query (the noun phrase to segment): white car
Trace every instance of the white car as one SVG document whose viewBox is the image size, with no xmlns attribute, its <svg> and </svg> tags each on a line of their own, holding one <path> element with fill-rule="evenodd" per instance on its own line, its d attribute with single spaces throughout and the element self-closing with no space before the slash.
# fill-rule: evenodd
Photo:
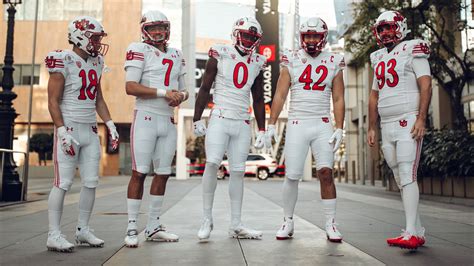
<svg viewBox="0 0 474 266">
<path fill-rule="evenodd" d="M 245 175 L 255 175 L 258 179 L 262 180 L 266 180 L 269 176 L 274 174 L 277 169 L 278 164 L 270 155 L 266 154 L 249 154 L 246 162 L 245 163 Z M 218 179 L 223 179 L 229 175 L 229 164 L 228 160 L 224 160 L 221 164 L 218 171 L 217 175 Z"/>
</svg>

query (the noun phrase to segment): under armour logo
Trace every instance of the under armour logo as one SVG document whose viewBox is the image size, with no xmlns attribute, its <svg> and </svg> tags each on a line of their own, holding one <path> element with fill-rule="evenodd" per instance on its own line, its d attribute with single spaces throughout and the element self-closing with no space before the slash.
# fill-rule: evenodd
<svg viewBox="0 0 474 266">
<path fill-rule="evenodd" d="M 73 131 L 73 127 L 66 127 L 66 129 L 69 133 L 69 131 L 72 132 Z"/>
<path fill-rule="evenodd" d="M 93 66 L 97 66 L 97 63 L 93 63 Z"/>
<path fill-rule="evenodd" d="M 330 59 L 331 64 L 332 63 L 334 59 L 334 56 L 331 56 Z"/>
<path fill-rule="evenodd" d="M 153 120 L 151 118 L 151 116 L 145 116 L 144 118 L 146 122 L 148 120 L 149 121 Z"/>
<path fill-rule="evenodd" d="M 291 124 L 298 124 L 298 121 L 296 120 L 291 122 L 293 123 Z"/>
<path fill-rule="evenodd" d="M 400 53 L 398 52 L 394 52 L 393 55 L 398 55 Z"/>
<path fill-rule="evenodd" d="M 97 127 L 96 126 L 92 126 L 92 130 L 96 135 L 98 132 Z"/>
<path fill-rule="evenodd" d="M 400 120 L 399 123 L 401 127 L 406 127 L 407 125 L 407 121 L 405 120 Z"/>
<path fill-rule="evenodd" d="M 325 60 L 321 60 L 321 63 L 325 63 L 324 64 L 328 62 Z"/>
</svg>

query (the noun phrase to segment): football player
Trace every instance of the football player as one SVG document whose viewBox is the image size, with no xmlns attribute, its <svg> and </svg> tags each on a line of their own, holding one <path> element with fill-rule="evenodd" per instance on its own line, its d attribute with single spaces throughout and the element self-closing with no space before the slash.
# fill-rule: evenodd
<svg viewBox="0 0 474 266">
<path fill-rule="evenodd" d="M 418 209 L 419 195 L 419 190 L 417 182 L 417 168 L 419 162 L 427 114 L 431 96 L 431 74 L 428 59 L 430 52 L 429 46 L 425 41 L 417 39 L 411 40 L 405 40 L 408 31 L 406 19 L 398 11 L 385 11 L 377 19 L 373 28 L 376 39 L 381 48 L 370 55 L 371 64 L 374 70 L 374 76 L 372 88 L 369 99 L 369 128 L 367 138 L 369 146 L 374 146 L 378 139 L 376 133 L 377 122 L 379 115 L 381 120 L 382 142 L 382 150 L 386 161 L 393 173 L 401 192 L 406 218 L 406 229 L 399 237 L 387 239 L 388 244 L 404 248 L 415 249 L 425 243 L 424 229 L 421 225 Z"/>
<path fill-rule="evenodd" d="M 147 225 L 145 231 L 145 237 L 147 241 L 178 241 L 178 236 L 168 232 L 159 220 L 163 203 L 163 199 L 168 178 L 171 173 L 171 164 L 176 151 L 177 133 L 174 121 L 174 108 L 189 97 L 184 82 L 185 68 L 184 60 L 180 50 L 169 47 L 167 42 L 170 36 L 170 23 L 167 17 L 161 11 L 149 11 L 142 15 L 141 26 L 141 32 L 142 42 L 133 42 L 127 48 L 125 65 L 126 77 L 126 93 L 136 97 L 131 133 L 132 175 L 128 187 L 127 201 L 128 215 L 128 226 L 124 244 L 128 247 L 138 247 L 137 221 L 143 194 L 145 177 L 149 172 L 152 161 L 154 176 L 150 190 L 150 201 Z"/>
<path fill-rule="evenodd" d="M 202 84 L 196 101 L 194 117 L 194 132 L 196 136 L 206 136 L 205 140 L 206 158 L 206 165 L 202 180 L 203 192 L 203 207 L 204 217 L 197 237 L 202 240 L 208 239 L 213 228 L 212 210 L 215 190 L 217 183 L 217 172 L 225 152 L 229 160 L 230 170 L 229 193 L 231 204 L 231 224 L 229 230 L 229 236 L 235 238 L 261 239 L 262 232 L 245 227 L 241 222 L 241 212 L 243 196 L 243 180 L 245 169 L 245 163 L 247 159 L 251 142 L 251 128 L 249 108 L 250 104 L 250 94 L 252 94 L 254 112 L 259 130 L 256 135 L 255 147 L 260 148 L 264 147 L 265 115 L 262 80 L 262 71 L 265 66 L 266 58 L 255 51 L 260 42 L 262 35 L 261 26 L 255 18 L 249 17 L 239 18 L 234 24 L 231 32 L 232 44 L 226 45 L 213 45 L 210 49 Z M 214 104 L 207 129 L 205 122 L 201 118 L 204 109 L 208 102 L 211 86 L 215 82 L 214 95 Z"/>
<path fill-rule="evenodd" d="M 68 242 L 60 231 L 60 222 L 63 209 L 65 193 L 71 188 L 77 165 L 80 170 L 82 188 L 80 193 L 78 222 L 76 230 L 76 244 L 87 244 L 93 247 L 100 247 L 104 246 L 104 241 L 95 236 L 89 226 L 89 221 L 94 204 L 96 188 L 98 184 L 99 164 L 101 154 L 99 138 L 97 130 L 96 112 L 106 124 L 115 150 L 118 146 L 118 134 L 102 94 L 100 81 L 104 66 L 103 56 L 107 53 L 108 45 L 102 43 L 102 38 L 106 36 L 103 27 L 96 19 L 86 16 L 79 16 L 68 24 L 68 40 L 73 46 L 72 50 L 57 50 L 49 53 L 45 60 L 46 66 L 50 74 L 48 85 L 48 108 L 54 124 L 54 144 L 53 157 L 55 177 L 53 187 L 50 193 L 48 203 L 49 229 L 47 244 L 48 250 L 67 252 L 73 251 L 74 245 Z"/>
<path fill-rule="evenodd" d="M 282 55 L 281 62 L 280 74 L 274 99 L 272 105 L 270 118 L 266 136 L 267 145 L 271 145 L 271 139 L 275 137 L 275 125 L 289 92 L 291 93 L 284 153 L 287 171 L 283 187 L 284 221 L 276 235 L 276 239 L 283 240 L 291 238 L 294 233 L 294 225 L 293 216 L 298 194 L 298 182 L 303 176 L 305 162 L 308 150 L 310 147 L 316 162 L 317 173 L 320 181 L 321 195 L 326 221 L 326 230 L 327 238 L 333 242 L 342 242 L 342 236 L 336 226 L 335 218 L 336 210 L 336 190 L 332 173 L 334 153 L 339 147 L 342 140 L 344 117 L 344 87 L 342 71 L 345 65 L 343 56 L 334 53 L 322 51 L 327 42 L 328 28 L 326 24 L 321 18 L 314 17 L 309 19 L 301 25 L 299 31 L 300 49 L 291 52 L 287 51 Z M 334 131 L 330 108 L 331 95 L 333 100 L 335 123 Z"/>
</svg>

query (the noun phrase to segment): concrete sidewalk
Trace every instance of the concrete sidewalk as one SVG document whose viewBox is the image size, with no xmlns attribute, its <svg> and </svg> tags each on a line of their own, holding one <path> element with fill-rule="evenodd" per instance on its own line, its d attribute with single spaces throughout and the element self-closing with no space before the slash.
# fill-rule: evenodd
<svg viewBox="0 0 474 266">
<path fill-rule="evenodd" d="M 296 209 L 294 239 L 286 241 L 275 241 L 275 234 L 282 221 L 281 194 L 282 179 L 271 179 L 267 181 L 246 178 L 242 218 L 247 226 L 264 231 L 263 240 L 238 240 L 228 238 L 227 233 L 230 218 L 227 180 L 219 181 L 214 206 L 214 219 L 215 227 L 209 242 L 199 242 L 196 235 L 200 225 L 202 212 L 201 187 L 199 177 L 184 181 L 170 179 L 164 204 L 162 220 L 168 230 L 181 236 L 178 243 L 156 243 L 144 242 L 142 234 L 139 249 L 124 248 L 123 241 L 127 222 L 125 197 L 128 176 L 102 178 L 91 223 L 97 235 L 106 241 L 105 248 L 76 247 L 75 252 L 71 254 L 58 253 L 46 251 L 47 225 L 47 194 L 51 185 L 51 179 L 37 180 L 30 191 L 37 194 L 37 201 L 0 207 L 0 265 L 181 265 L 380 265 L 474 265 L 474 208 L 465 206 L 420 200 L 421 220 L 427 231 L 427 245 L 416 252 L 410 252 L 386 245 L 385 238 L 397 235 L 404 224 L 404 215 L 399 193 L 386 192 L 382 188 L 337 184 L 338 202 L 337 220 L 345 242 L 338 244 L 328 242 L 323 231 L 324 221 L 318 181 L 300 182 L 299 197 Z M 72 241 L 77 220 L 80 185 L 77 179 L 71 191 L 67 194 L 62 223 L 63 233 Z M 143 230 L 147 219 L 148 197 L 146 191 L 139 219 L 139 230 Z M 147 178 L 146 190 L 147 192 L 152 178 Z"/>
</svg>

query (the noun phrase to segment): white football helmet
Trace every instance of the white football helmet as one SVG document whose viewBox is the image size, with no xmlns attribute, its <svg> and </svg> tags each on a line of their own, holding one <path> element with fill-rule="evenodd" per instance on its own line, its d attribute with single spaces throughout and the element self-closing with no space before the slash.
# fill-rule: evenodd
<svg viewBox="0 0 474 266">
<path fill-rule="evenodd" d="M 255 18 L 251 17 L 242 17 L 235 22 L 232 28 L 232 32 L 231 37 L 233 45 L 239 48 L 243 52 L 248 53 L 252 53 L 257 47 L 260 44 L 263 32 L 261 27 L 259 23 Z"/>
<path fill-rule="evenodd" d="M 404 39 L 410 31 L 407 25 L 407 19 L 397 11 L 385 11 L 378 17 L 373 27 L 373 32 L 379 45 L 384 45 L 396 43 Z M 389 30 L 385 31 L 383 30 L 386 25 L 389 25 Z"/>
<path fill-rule="evenodd" d="M 299 31 L 300 43 L 300 47 L 309 53 L 312 53 L 320 51 L 324 48 L 327 42 L 328 30 L 327 24 L 319 17 L 310 18 L 300 26 Z M 320 41 L 304 41 L 304 35 L 313 35 L 320 36 Z"/>
<path fill-rule="evenodd" d="M 84 51 L 92 57 L 96 57 L 99 55 L 103 56 L 107 53 L 109 45 L 101 43 L 103 37 L 107 36 L 103 28 L 102 24 L 92 17 L 88 16 L 79 16 L 70 22 L 68 26 L 68 39 L 70 43 L 75 45 L 79 48 Z"/>
<path fill-rule="evenodd" d="M 149 11 L 143 14 L 140 24 L 141 24 L 141 31 L 142 41 L 146 43 L 155 44 L 165 44 L 169 40 L 170 34 L 170 23 L 168 19 L 165 14 L 156 10 L 152 10 L 154 11 Z M 161 24 L 165 30 L 159 31 L 154 32 L 155 37 L 148 32 L 147 28 L 151 26 L 156 26 Z"/>
</svg>

